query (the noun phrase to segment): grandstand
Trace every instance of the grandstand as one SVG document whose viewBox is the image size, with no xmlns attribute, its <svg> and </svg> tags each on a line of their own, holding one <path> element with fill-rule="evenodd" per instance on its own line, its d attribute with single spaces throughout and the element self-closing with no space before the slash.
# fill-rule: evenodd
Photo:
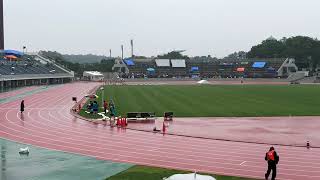
<svg viewBox="0 0 320 180">
<path fill-rule="evenodd" d="M 131 75 L 132 76 L 136 78 L 150 77 L 154 77 L 155 73 L 157 73 L 156 70 L 157 68 L 156 63 L 154 59 L 149 58 L 147 59 L 125 59 L 124 61 L 128 68 Z M 155 71 L 148 71 L 148 69 L 152 69 Z"/>
<path fill-rule="evenodd" d="M 124 64 L 128 67 L 129 74 L 137 78 L 146 77 L 168 78 L 175 77 L 188 77 L 211 78 L 217 77 L 226 78 L 242 77 L 249 78 L 272 78 L 279 77 L 286 78 L 297 72 L 297 67 L 295 64 L 294 59 L 242 59 L 243 60 L 225 59 L 219 60 L 206 57 L 191 58 L 187 60 L 179 59 L 156 59 L 152 58 L 144 59 L 132 59 L 132 58 L 124 60 Z"/>
<path fill-rule="evenodd" d="M 60 65 L 56 64 L 55 62 L 36 53 L 32 54 L 24 54 L 18 51 L 9 50 L 5 50 L 1 52 L 0 61 L 0 88 L 8 88 L 26 86 L 32 85 L 51 84 L 56 84 L 60 83 L 69 82 L 74 78 L 74 73 Z"/>
</svg>

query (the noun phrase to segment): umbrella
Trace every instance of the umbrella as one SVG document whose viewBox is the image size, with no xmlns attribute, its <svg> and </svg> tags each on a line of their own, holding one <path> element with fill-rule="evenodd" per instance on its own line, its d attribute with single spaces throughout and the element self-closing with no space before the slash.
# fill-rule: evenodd
<svg viewBox="0 0 320 180">
<path fill-rule="evenodd" d="M 86 95 L 85 97 L 92 99 L 98 98 L 98 96 L 94 94 L 90 95 Z"/>
<path fill-rule="evenodd" d="M 12 60 L 15 59 L 13 60 L 17 59 L 17 57 L 13 55 L 6 55 L 5 58 L 8 59 Z"/>
<path fill-rule="evenodd" d="M 238 67 L 240 68 L 237 68 L 237 72 L 244 72 L 245 70 L 246 69 L 242 67 Z"/>
<path fill-rule="evenodd" d="M 147 71 L 155 71 L 155 69 L 153 68 L 148 68 Z"/>
<path fill-rule="evenodd" d="M 205 175 L 201 175 L 194 173 L 190 173 L 192 174 L 178 174 L 168 177 L 170 178 L 166 178 L 163 180 L 216 180 L 216 179 L 210 176 Z"/>
</svg>

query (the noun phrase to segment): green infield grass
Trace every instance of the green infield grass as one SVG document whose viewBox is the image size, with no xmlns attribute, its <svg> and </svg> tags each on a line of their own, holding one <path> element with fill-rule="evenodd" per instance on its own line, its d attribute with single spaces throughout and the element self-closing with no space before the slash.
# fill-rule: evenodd
<svg viewBox="0 0 320 180">
<path fill-rule="evenodd" d="M 143 166 L 135 166 L 131 168 L 129 168 L 129 169 L 111 177 L 106 179 L 107 180 L 161 180 L 166 177 L 170 177 L 171 175 L 189 173 L 185 171 L 173 170 L 172 170 L 160 168 L 156 168 Z M 213 175 L 217 180 L 254 180 L 252 179 L 236 177 L 221 176 Z"/>
<path fill-rule="evenodd" d="M 127 112 L 155 112 L 157 116 L 162 116 L 163 112 L 168 111 L 173 111 L 175 117 L 240 117 L 273 116 L 301 116 L 320 115 L 319 104 L 320 106 L 320 86 L 314 85 L 223 85 L 196 85 L 192 86 L 178 85 L 174 86 L 106 86 L 104 90 L 104 96 L 109 102 L 111 98 L 114 101 L 118 115 L 124 116 Z M 98 94 L 101 98 L 101 93 L 99 90 Z M 100 104 L 101 99 L 97 100 Z"/>
<path fill-rule="evenodd" d="M 157 116 L 162 116 L 164 111 L 173 111 L 175 117 L 247 117 L 270 116 L 311 116 L 320 115 L 319 105 L 320 107 L 320 86 L 314 85 L 200 85 L 181 85 L 159 86 L 140 86 L 106 86 L 104 90 L 104 96 L 109 102 L 111 98 L 114 101 L 118 115 L 125 116 L 126 112 L 155 112 Z M 96 92 L 99 96 L 98 102 L 101 103 L 101 91 Z"/>
</svg>

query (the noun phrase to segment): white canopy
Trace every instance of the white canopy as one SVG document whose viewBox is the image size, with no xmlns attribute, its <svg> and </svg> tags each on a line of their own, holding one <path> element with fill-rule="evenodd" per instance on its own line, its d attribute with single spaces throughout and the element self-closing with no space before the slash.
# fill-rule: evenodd
<svg viewBox="0 0 320 180">
<path fill-rule="evenodd" d="M 201 175 L 193 173 L 189 174 L 177 174 L 172 176 L 168 178 L 163 179 L 165 180 L 216 180 L 216 179 L 210 176 L 205 175 Z"/>
<path fill-rule="evenodd" d="M 176 68 L 182 67 L 184 67 L 182 68 L 186 67 L 186 63 L 184 59 L 173 59 L 171 60 L 172 66 L 173 67 L 178 67 Z"/>
<path fill-rule="evenodd" d="M 157 59 L 155 60 L 158 67 L 170 67 L 170 60 L 168 59 Z"/>
<path fill-rule="evenodd" d="M 100 72 L 96 71 L 84 71 L 83 74 L 83 76 L 102 76 L 104 75 Z"/>
</svg>

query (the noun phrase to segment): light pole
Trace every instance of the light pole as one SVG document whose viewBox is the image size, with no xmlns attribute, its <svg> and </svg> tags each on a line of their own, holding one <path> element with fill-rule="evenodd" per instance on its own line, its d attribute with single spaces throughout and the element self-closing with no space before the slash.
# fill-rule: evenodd
<svg viewBox="0 0 320 180">
<path fill-rule="evenodd" d="M 0 0 L 0 50 L 4 50 L 4 24 L 3 9 L 3 0 Z"/>
<path fill-rule="evenodd" d="M 104 87 L 101 87 L 100 90 L 102 91 L 101 94 L 101 107 L 104 107 Z"/>
<path fill-rule="evenodd" d="M 125 46 L 121 45 L 121 60 L 125 59 L 124 58 L 124 51 L 123 53 L 124 49 L 124 47 Z"/>
</svg>

